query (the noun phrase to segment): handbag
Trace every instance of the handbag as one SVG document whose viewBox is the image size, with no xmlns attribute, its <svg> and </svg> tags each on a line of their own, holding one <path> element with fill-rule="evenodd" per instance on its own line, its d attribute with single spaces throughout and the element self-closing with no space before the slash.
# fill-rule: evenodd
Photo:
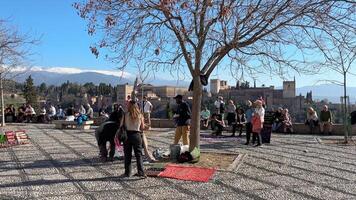
<svg viewBox="0 0 356 200">
<path fill-rule="evenodd" d="M 125 115 L 122 117 L 124 117 L 123 122 L 119 128 L 116 133 L 116 139 L 117 137 L 119 141 L 122 142 L 126 142 L 128 137 L 127 134 L 127 130 L 125 124 Z"/>
</svg>

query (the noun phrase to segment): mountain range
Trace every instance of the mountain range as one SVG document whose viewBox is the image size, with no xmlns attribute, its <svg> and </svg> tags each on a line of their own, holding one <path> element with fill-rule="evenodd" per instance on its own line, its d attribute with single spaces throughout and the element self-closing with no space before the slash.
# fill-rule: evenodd
<svg viewBox="0 0 356 200">
<path fill-rule="evenodd" d="M 97 85 L 103 83 L 114 85 L 123 84 L 134 84 L 135 76 L 131 74 L 127 73 L 122 73 L 115 71 L 88 70 L 82 70 L 75 68 L 39 68 L 37 67 L 32 69 L 20 69 L 23 71 L 17 70 L 16 73 L 19 74 L 14 77 L 15 81 L 22 83 L 27 79 L 30 74 L 33 79 L 35 85 L 40 85 L 41 83 L 45 83 L 48 85 L 55 85 L 57 86 L 68 81 L 74 83 L 83 84 L 91 82 Z M 155 77 L 148 80 L 144 82 L 146 83 L 158 86 L 167 85 L 172 86 L 176 86 L 187 87 L 190 82 L 186 81 L 169 80 Z"/>
<path fill-rule="evenodd" d="M 343 87 L 338 85 L 330 84 L 320 84 L 322 85 L 306 86 L 298 88 L 297 89 L 297 95 L 299 94 L 306 95 L 306 93 L 312 91 L 313 99 L 318 99 L 320 100 L 327 99 L 331 102 L 335 103 L 339 103 L 340 101 L 340 97 L 343 96 Z M 347 87 L 347 93 L 350 97 L 350 102 L 354 103 L 356 100 L 356 87 Z"/>
</svg>

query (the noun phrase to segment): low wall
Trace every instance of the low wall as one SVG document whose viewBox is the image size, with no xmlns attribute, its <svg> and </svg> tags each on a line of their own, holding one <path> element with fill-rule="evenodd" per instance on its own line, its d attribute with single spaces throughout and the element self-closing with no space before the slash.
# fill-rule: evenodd
<svg viewBox="0 0 356 200">
<path fill-rule="evenodd" d="M 156 128 L 173 128 L 175 127 L 174 122 L 172 119 L 162 119 L 152 118 L 151 121 L 151 127 Z"/>
<path fill-rule="evenodd" d="M 174 128 L 174 124 L 173 120 L 169 119 L 151 119 L 151 126 L 154 128 Z M 302 123 L 294 123 L 293 125 L 294 133 L 299 134 L 309 134 L 310 132 L 309 127 Z M 344 131 L 343 126 L 342 124 L 334 124 L 332 134 L 335 135 L 344 135 Z M 321 132 L 320 131 L 319 127 L 315 127 L 315 128 L 313 131 L 314 134 L 318 134 Z M 356 127 L 354 124 L 353 128 L 352 135 L 356 135 Z"/>
<path fill-rule="evenodd" d="M 308 126 L 307 126 L 303 123 L 294 123 L 293 126 L 294 132 L 298 134 L 309 134 L 310 132 L 310 130 Z M 343 124 L 333 124 L 332 129 L 332 135 L 344 135 L 344 129 Z M 313 131 L 314 134 L 320 134 L 320 129 L 319 127 L 315 127 Z M 356 135 L 356 127 L 355 124 L 352 128 L 352 135 Z M 324 129 L 324 132 L 327 132 L 326 126 Z"/>
</svg>

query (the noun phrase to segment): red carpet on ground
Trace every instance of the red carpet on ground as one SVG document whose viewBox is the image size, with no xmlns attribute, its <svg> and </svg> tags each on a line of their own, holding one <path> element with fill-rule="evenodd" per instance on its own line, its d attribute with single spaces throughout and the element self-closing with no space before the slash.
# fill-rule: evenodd
<svg viewBox="0 0 356 200">
<path fill-rule="evenodd" d="M 210 178 L 215 174 L 216 169 L 212 168 L 208 168 L 189 166 L 185 166 L 170 164 L 168 164 L 163 172 L 162 172 L 158 175 L 159 177 L 172 178 L 182 180 L 194 181 L 201 182 L 208 182 Z"/>
</svg>

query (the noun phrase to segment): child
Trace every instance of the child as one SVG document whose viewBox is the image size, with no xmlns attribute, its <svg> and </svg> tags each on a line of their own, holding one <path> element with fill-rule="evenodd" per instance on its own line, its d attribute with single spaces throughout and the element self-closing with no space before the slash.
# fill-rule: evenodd
<svg viewBox="0 0 356 200">
<path fill-rule="evenodd" d="M 252 121 L 252 126 L 253 138 L 252 143 L 254 144 L 257 137 L 257 143 L 254 147 L 261 146 L 262 142 L 261 133 L 263 126 L 265 111 L 263 107 L 263 104 L 261 100 L 256 100 L 254 103 L 256 107 L 253 114 Z"/>
</svg>

